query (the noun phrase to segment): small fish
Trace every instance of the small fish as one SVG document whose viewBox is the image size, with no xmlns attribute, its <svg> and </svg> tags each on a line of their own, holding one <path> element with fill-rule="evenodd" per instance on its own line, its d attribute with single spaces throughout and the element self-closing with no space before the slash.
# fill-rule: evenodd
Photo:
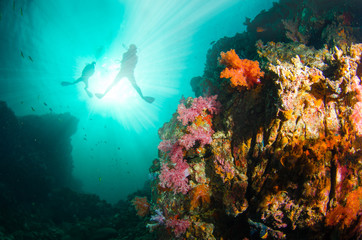
<svg viewBox="0 0 362 240">
<path fill-rule="evenodd" d="M 42 103 L 46 106 L 48 106 L 46 102 Z"/>
<path fill-rule="evenodd" d="M 28 58 L 32 63 L 33 61 L 33 60 L 31 56 L 28 56 Z"/>
<path fill-rule="evenodd" d="M 257 27 L 256 30 L 256 32 L 260 33 L 266 31 L 266 29 L 262 27 Z"/>
<path fill-rule="evenodd" d="M 52 108 L 49 108 L 50 112 L 53 112 Z"/>
<path fill-rule="evenodd" d="M 23 104 L 24 102 L 25 101 L 21 101 L 20 104 Z"/>
<path fill-rule="evenodd" d="M 20 10 L 21 16 L 23 16 L 23 11 L 21 7 Z"/>
<path fill-rule="evenodd" d="M 98 182 L 101 182 L 102 178 L 100 176 L 98 180 L 100 181 Z"/>
<path fill-rule="evenodd" d="M 35 111 L 34 107 L 31 107 L 32 111 L 34 111 L 35 113 Z"/>
<path fill-rule="evenodd" d="M 116 148 L 119 150 L 120 150 L 120 147 Z"/>
<path fill-rule="evenodd" d="M 209 45 L 213 45 L 215 42 L 215 41 L 213 41 L 209 43 L 211 44 Z"/>
<path fill-rule="evenodd" d="M 266 231 L 262 232 L 260 232 L 260 238 L 265 239 L 268 237 L 268 232 Z"/>
<path fill-rule="evenodd" d="M 24 57 L 24 55 L 22 51 L 21 50 L 21 55 L 23 59 Z"/>
<path fill-rule="evenodd" d="M 86 141 L 87 141 L 87 138 L 84 137 L 83 140 Z"/>
</svg>

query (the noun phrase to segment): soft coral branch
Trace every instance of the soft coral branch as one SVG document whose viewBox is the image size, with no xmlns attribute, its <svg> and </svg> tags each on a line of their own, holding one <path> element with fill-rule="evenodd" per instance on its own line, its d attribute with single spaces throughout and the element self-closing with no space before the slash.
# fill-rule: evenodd
<svg viewBox="0 0 362 240">
<path fill-rule="evenodd" d="M 220 108 L 221 104 L 215 99 L 217 99 L 217 95 L 213 95 L 215 96 L 203 97 L 195 98 L 189 108 L 186 108 L 185 104 L 184 103 L 180 103 L 177 111 L 179 115 L 177 118 L 185 126 L 190 122 L 195 121 L 196 117 L 202 115 L 203 111 L 207 111 L 211 113 L 212 114 L 217 114 L 220 110 Z"/>
<path fill-rule="evenodd" d="M 234 49 L 233 49 L 225 53 L 221 52 L 219 60 L 219 63 L 227 67 L 220 73 L 220 78 L 230 78 L 232 88 L 233 87 L 246 87 L 247 89 L 251 89 L 256 85 L 260 83 L 260 78 L 264 76 L 264 72 L 260 71 L 259 62 L 246 59 L 240 59 L 238 55 L 236 54 Z"/>
</svg>

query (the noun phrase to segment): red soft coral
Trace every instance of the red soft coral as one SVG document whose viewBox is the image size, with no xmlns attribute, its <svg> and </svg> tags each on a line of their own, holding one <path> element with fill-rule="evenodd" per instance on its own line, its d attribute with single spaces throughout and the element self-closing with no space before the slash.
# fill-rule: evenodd
<svg viewBox="0 0 362 240">
<path fill-rule="evenodd" d="M 264 72 L 260 71 L 259 62 L 246 59 L 241 60 L 237 54 L 236 54 L 234 49 L 233 49 L 225 53 L 221 52 L 221 56 L 219 59 L 219 63 L 227 67 L 220 73 L 220 78 L 230 78 L 232 88 L 233 87 L 245 87 L 249 89 L 260 83 L 260 78 L 264 76 Z"/>
<path fill-rule="evenodd" d="M 142 217 L 146 216 L 149 212 L 150 204 L 148 202 L 146 197 L 135 197 L 132 201 L 132 203 L 137 211 L 137 215 L 141 216 Z"/>
</svg>

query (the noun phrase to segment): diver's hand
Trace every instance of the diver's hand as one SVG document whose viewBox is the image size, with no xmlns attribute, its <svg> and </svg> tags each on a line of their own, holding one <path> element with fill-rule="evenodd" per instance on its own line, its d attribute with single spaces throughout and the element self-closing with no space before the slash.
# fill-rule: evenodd
<svg viewBox="0 0 362 240">
<path fill-rule="evenodd" d="M 151 103 L 153 103 L 155 99 L 155 98 L 147 96 L 144 96 L 143 98 L 146 102 Z"/>
</svg>

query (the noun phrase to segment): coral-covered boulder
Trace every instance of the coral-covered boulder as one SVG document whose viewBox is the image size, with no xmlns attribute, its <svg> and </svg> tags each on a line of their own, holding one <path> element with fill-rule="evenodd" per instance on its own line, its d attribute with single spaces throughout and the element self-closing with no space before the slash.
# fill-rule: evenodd
<svg viewBox="0 0 362 240">
<path fill-rule="evenodd" d="M 259 42 L 258 47 L 265 73 L 260 85 L 252 89 L 226 89 L 224 97 L 221 91 L 222 106 L 214 115 L 206 107 L 197 112 L 193 107 L 200 100 L 190 98 L 179 106 L 179 110 L 161 130 L 160 161 L 163 166 L 167 165 L 168 170 L 176 168 L 179 163 L 173 160 L 176 156 L 184 161 L 187 173 L 182 175 L 188 186 L 188 190 L 181 193 L 174 191 L 164 178 L 164 168 L 151 168 L 154 174 L 160 174 L 154 183 L 152 210 L 162 215 L 165 222 L 178 221 L 185 224 L 180 228 L 162 223 L 153 223 L 164 229 L 173 230 L 176 237 L 183 235 L 188 239 L 208 239 L 244 237 L 249 238 L 293 239 L 297 237 L 323 239 L 332 235 L 347 237 L 360 237 L 362 233 L 358 227 L 362 221 L 362 196 L 360 196 L 362 163 L 362 137 L 360 131 L 361 116 L 359 112 L 362 96 L 360 74 L 362 44 L 350 45 L 345 52 L 337 48 L 316 50 L 295 44 L 269 43 L 265 45 Z M 201 142 L 189 128 L 209 129 L 211 141 Z M 195 140 L 187 147 L 179 144 L 189 135 Z M 172 151 L 171 142 L 182 146 L 179 152 Z M 275 47 L 274 55 L 265 54 Z M 300 54 L 301 47 L 304 51 L 305 55 Z"/>
<path fill-rule="evenodd" d="M 187 239 L 362 239 L 362 83 L 362 65 L 361 60 L 362 44 L 354 44 L 362 41 L 360 5 L 358 0 L 349 1 L 347 5 L 342 1 L 307 0 L 303 1 L 282 0 L 267 11 L 262 12 L 252 21 L 248 18 L 245 23 L 249 31 L 218 40 L 208 52 L 203 76 L 191 79 L 191 85 L 197 97 L 214 95 L 221 104 L 220 110 L 215 114 L 207 110 L 197 112 L 192 106 L 199 100 L 189 98 L 180 105 L 178 110 L 159 132 L 161 140 L 159 158 L 150 169 L 153 177 L 152 188 L 150 230 L 159 229 L 160 240 L 183 237 Z M 187 191 L 175 191 L 175 178 L 187 186 Z M 177 178 L 163 177 L 179 169 Z"/>
</svg>

